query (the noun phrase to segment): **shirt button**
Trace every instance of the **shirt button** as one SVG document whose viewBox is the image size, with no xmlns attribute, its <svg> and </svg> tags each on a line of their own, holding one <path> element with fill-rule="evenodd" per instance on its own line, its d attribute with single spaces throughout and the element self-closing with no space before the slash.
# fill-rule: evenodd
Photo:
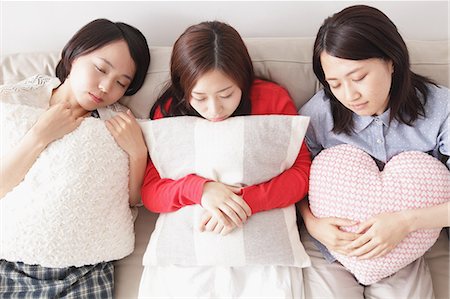
<svg viewBox="0 0 450 299">
<path fill-rule="evenodd" d="M 383 142 L 383 140 L 379 139 L 378 139 L 375 141 L 379 144 L 382 144 Z"/>
</svg>

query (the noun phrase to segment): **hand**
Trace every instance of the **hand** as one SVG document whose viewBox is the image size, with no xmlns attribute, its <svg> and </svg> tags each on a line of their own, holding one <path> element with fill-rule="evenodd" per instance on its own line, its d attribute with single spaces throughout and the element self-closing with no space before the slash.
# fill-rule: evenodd
<svg viewBox="0 0 450 299">
<path fill-rule="evenodd" d="M 74 114 L 69 103 L 67 102 L 63 102 L 53 105 L 45 112 L 39 118 L 35 124 L 29 132 L 31 134 L 35 134 L 36 137 L 47 145 L 56 140 L 71 132 L 77 128 L 81 123 L 84 117 Z"/>
<path fill-rule="evenodd" d="M 352 250 L 348 247 L 351 242 L 358 238 L 360 234 L 349 232 L 342 231 L 340 227 L 348 226 L 352 226 L 356 224 L 356 222 L 351 220 L 346 219 L 329 217 L 330 218 L 319 218 L 312 216 L 309 221 L 305 221 L 305 224 L 308 231 L 312 236 L 326 246 L 330 250 L 337 252 L 344 255 L 348 255 Z"/>
<path fill-rule="evenodd" d="M 142 157 L 147 155 L 147 148 L 140 127 L 131 111 L 129 109 L 126 113 L 120 112 L 112 118 L 105 122 L 107 128 L 121 148 L 131 157 Z"/>
<path fill-rule="evenodd" d="M 408 235 L 410 231 L 406 223 L 402 213 L 384 213 L 375 216 L 367 220 L 360 225 L 357 234 L 363 233 L 361 236 L 349 244 L 348 248 L 353 251 L 348 256 L 355 256 L 361 259 L 369 259 L 381 257 L 387 254 L 393 249 Z"/>
<path fill-rule="evenodd" d="M 201 201 L 201 205 L 214 216 L 220 224 L 230 229 L 235 225 L 239 227 L 246 221 L 247 217 L 251 215 L 251 209 L 241 196 L 237 195 L 233 191 L 238 191 L 228 186 L 218 182 L 207 182 L 204 186 Z"/>
<path fill-rule="evenodd" d="M 219 223 L 218 219 L 212 216 L 212 215 L 209 211 L 205 211 L 202 217 L 200 222 L 199 229 L 202 232 L 207 231 L 215 233 L 224 236 L 233 231 L 236 227 L 233 222 L 230 222 L 231 225 L 229 227 L 225 227 L 223 224 Z M 228 218 L 227 216 L 224 217 Z"/>
</svg>

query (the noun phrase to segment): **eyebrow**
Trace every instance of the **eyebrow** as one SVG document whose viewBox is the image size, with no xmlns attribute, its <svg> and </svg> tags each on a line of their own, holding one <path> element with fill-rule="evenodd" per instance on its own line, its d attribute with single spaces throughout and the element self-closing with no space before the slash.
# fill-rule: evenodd
<svg viewBox="0 0 450 299">
<path fill-rule="evenodd" d="M 232 87 L 232 86 L 233 85 L 229 86 L 216 92 L 217 93 L 223 92 L 224 91 Z M 192 93 L 200 95 L 205 94 L 205 93 L 200 92 L 192 91 Z"/>
<path fill-rule="evenodd" d="M 345 77 L 350 75 L 362 69 L 363 68 L 362 66 L 357 68 L 353 70 L 352 70 L 343 76 Z M 337 80 L 337 78 L 327 78 L 326 76 L 325 80 Z"/>
<path fill-rule="evenodd" d="M 100 59 L 107 64 L 113 68 L 116 68 L 112 65 L 113 64 L 106 59 L 101 57 L 100 57 L 98 58 Z M 123 74 L 121 75 L 125 77 L 129 80 L 132 81 L 132 79 L 129 75 L 125 74 Z"/>
</svg>

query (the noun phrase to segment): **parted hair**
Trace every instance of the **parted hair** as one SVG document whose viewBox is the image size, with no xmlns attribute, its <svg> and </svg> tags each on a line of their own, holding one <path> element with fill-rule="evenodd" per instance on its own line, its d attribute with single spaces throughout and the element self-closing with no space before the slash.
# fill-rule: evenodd
<svg viewBox="0 0 450 299">
<path fill-rule="evenodd" d="M 424 107 L 428 94 L 427 83 L 435 84 L 429 79 L 411 71 L 408 49 L 403 39 L 399 33 L 395 25 L 384 13 L 377 9 L 366 5 L 356 5 L 348 7 L 337 13 L 327 18 L 321 26 L 315 40 L 313 54 L 313 69 L 316 76 L 324 88 L 324 92 L 330 100 L 334 124 L 333 132 L 351 134 L 354 126 L 353 119 L 353 112 L 340 103 L 331 91 L 325 77 L 320 58 L 321 53 L 325 51 L 329 55 L 343 59 L 358 60 L 377 58 L 393 62 L 392 82 L 389 94 L 390 121 L 394 119 L 411 126 L 417 118 L 426 116 Z"/>
<path fill-rule="evenodd" d="M 74 36 L 70 39 L 64 47 L 61 54 L 61 58 L 56 68 L 56 75 L 60 80 L 62 84 L 70 73 L 73 61 L 78 57 L 88 54 L 95 50 L 100 48 L 114 41 L 123 40 L 127 43 L 131 56 L 135 64 L 136 71 L 133 79 L 124 95 L 133 95 L 141 88 L 144 82 L 150 62 L 150 51 L 145 37 L 137 28 L 121 22 L 115 22 L 105 19 L 97 19 L 90 22 L 77 31 Z"/>
<path fill-rule="evenodd" d="M 250 91 L 254 78 L 253 65 L 247 49 L 239 33 L 230 25 L 217 21 L 207 21 L 188 27 L 177 40 L 173 47 L 170 64 L 170 80 L 153 106 L 150 113 L 150 118 L 154 117 L 155 111 L 159 108 L 164 116 L 174 116 L 187 115 L 200 116 L 189 103 L 191 92 L 200 77 L 213 70 L 218 70 L 235 82 L 242 91 L 242 97 L 239 105 L 232 116 L 250 114 L 251 109 L 250 96 Z M 170 100 L 170 107 L 166 107 L 169 100 Z"/>
</svg>

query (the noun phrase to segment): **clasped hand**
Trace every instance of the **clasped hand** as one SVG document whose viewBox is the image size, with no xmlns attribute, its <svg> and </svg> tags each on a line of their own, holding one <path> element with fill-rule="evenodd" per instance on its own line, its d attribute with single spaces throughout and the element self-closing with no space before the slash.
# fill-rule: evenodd
<svg viewBox="0 0 450 299">
<path fill-rule="evenodd" d="M 210 231 L 218 234 L 225 235 L 231 232 L 237 227 L 241 227 L 250 215 L 251 217 L 251 209 L 239 194 L 241 190 L 235 187 L 226 185 L 218 182 L 207 182 L 204 186 L 201 201 L 202 207 L 206 210 L 201 219 L 199 226 L 200 231 Z"/>
<path fill-rule="evenodd" d="M 403 222 L 403 218 L 400 213 L 384 213 L 375 216 L 359 224 L 356 232 L 346 232 L 341 229 L 342 227 L 356 225 L 357 223 L 348 219 L 336 218 L 315 218 L 316 223 L 311 229 L 307 226 L 310 233 L 330 250 L 334 251 L 347 256 L 353 256 L 359 259 L 370 259 L 382 257 L 387 254 L 393 249 L 406 237 L 409 232 L 407 225 Z"/>
</svg>

